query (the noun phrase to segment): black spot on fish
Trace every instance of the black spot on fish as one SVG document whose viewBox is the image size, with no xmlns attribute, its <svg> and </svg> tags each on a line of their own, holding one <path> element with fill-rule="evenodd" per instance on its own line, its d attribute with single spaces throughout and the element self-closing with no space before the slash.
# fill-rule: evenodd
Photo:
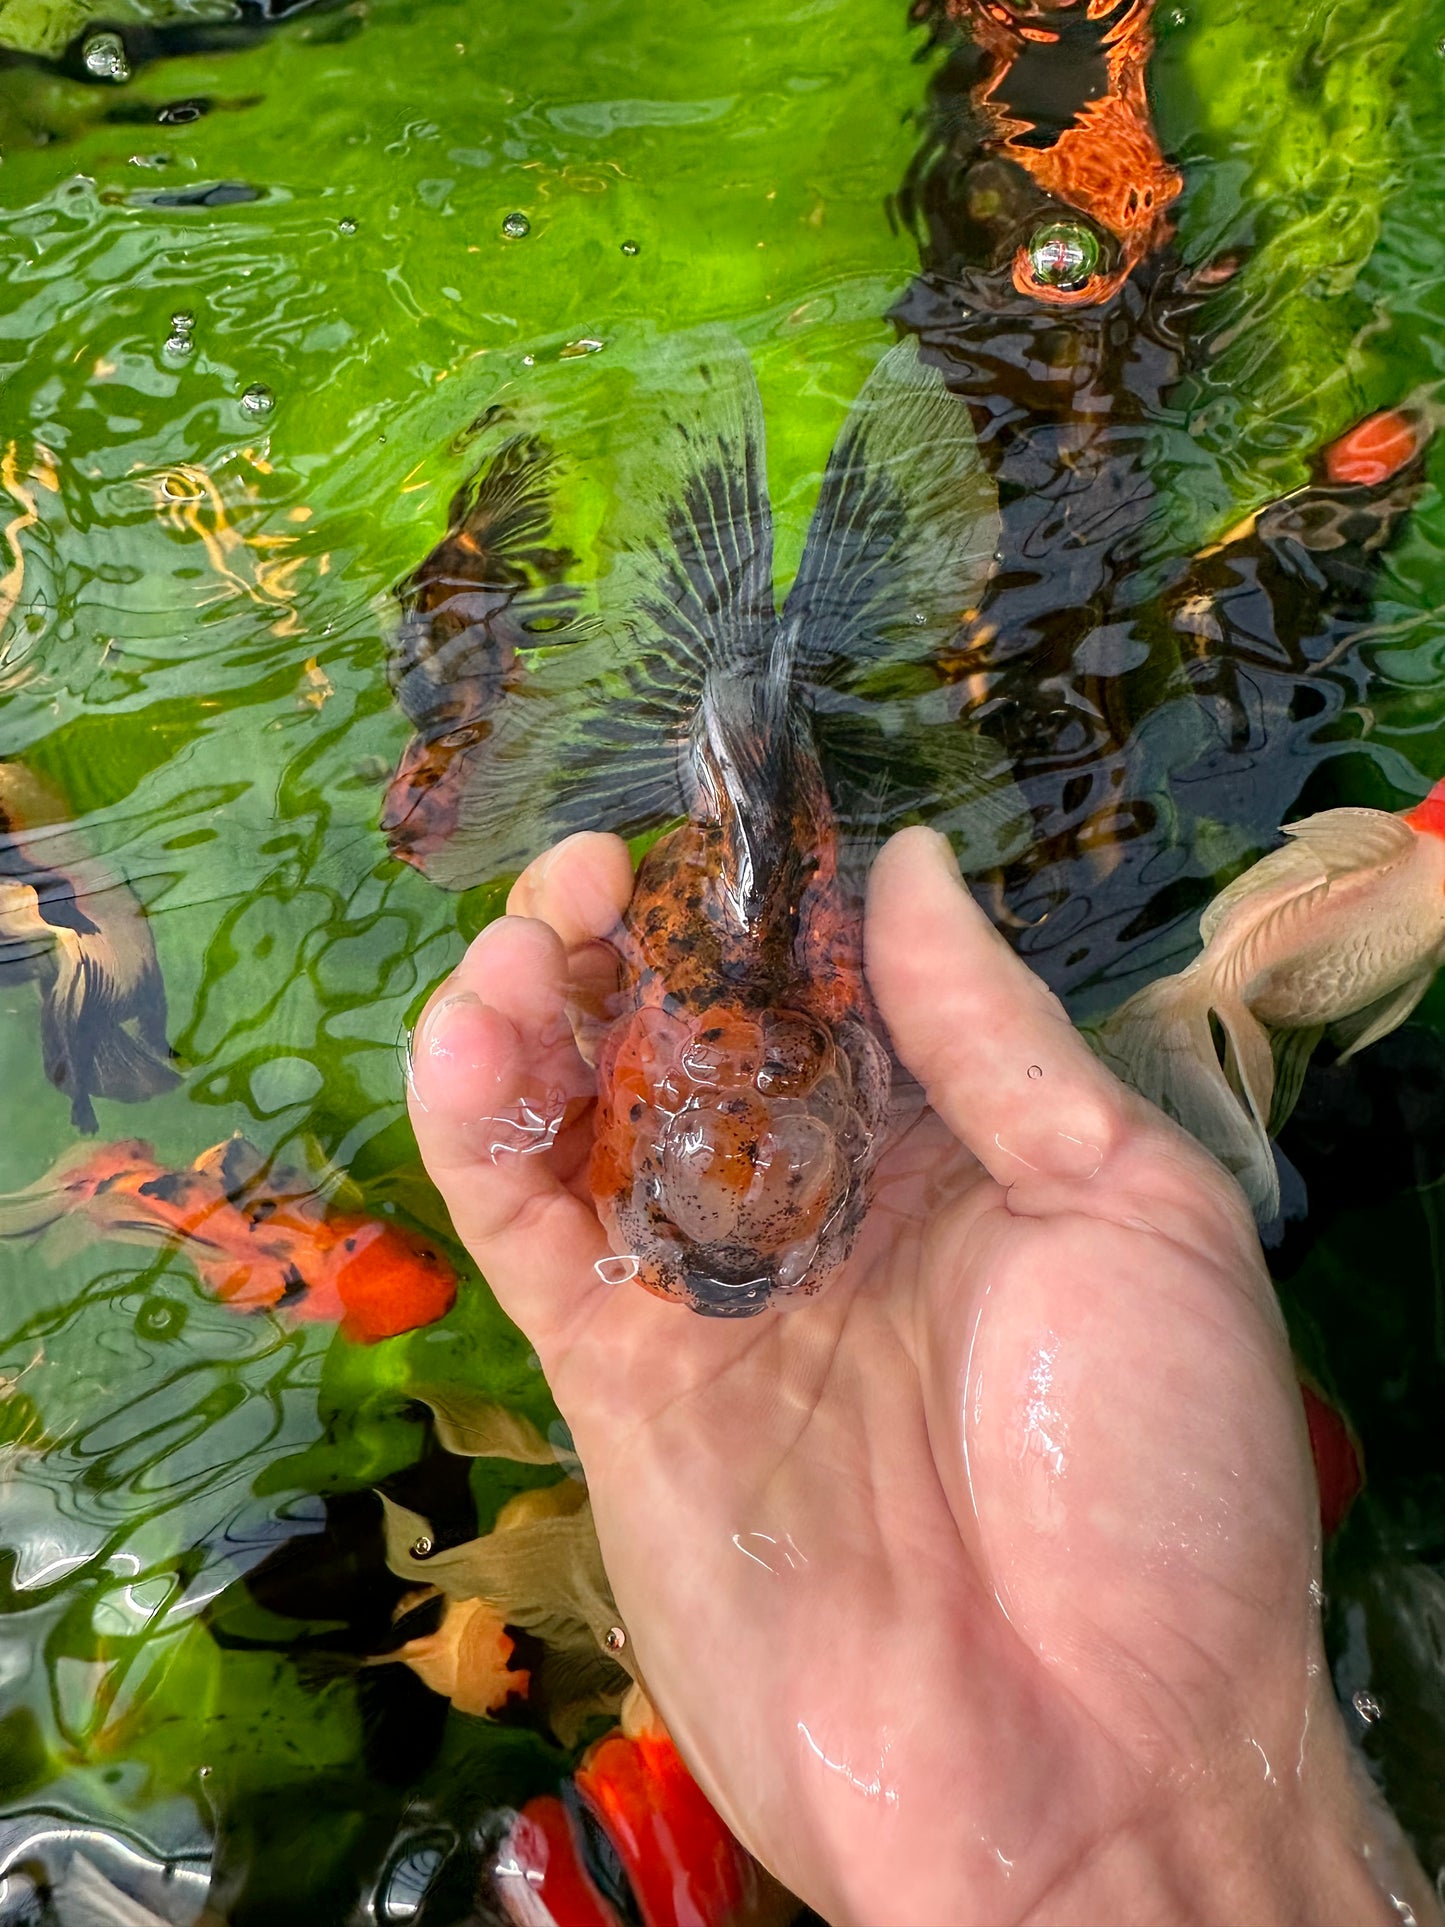
<svg viewBox="0 0 1445 1927">
<path fill-rule="evenodd" d="M 308 1283 L 296 1267 L 288 1266 L 285 1273 L 285 1283 L 284 1288 L 277 1302 L 278 1307 L 285 1307 L 293 1305 L 304 1299 L 309 1289 Z"/>
<path fill-rule="evenodd" d="M 192 1187 L 192 1175 L 185 1172 L 165 1172 L 138 1186 L 138 1195 L 155 1198 L 163 1202 L 177 1204 L 183 1202 Z"/>
<path fill-rule="evenodd" d="M 349 1253 L 356 1251 L 358 1241 L 355 1236 L 351 1236 L 343 1241 L 343 1249 Z"/>
</svg>

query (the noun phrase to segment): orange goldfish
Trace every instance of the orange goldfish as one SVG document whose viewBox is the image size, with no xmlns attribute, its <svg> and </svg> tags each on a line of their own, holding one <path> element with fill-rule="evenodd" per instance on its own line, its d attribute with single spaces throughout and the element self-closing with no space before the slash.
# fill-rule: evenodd
<svg viewBox="0 0 1445 1927">
<path fill-rule="evenodd" d="M 94 1096 L 138 1102 L 177 1083 L 167 1042 L 164 986 L 143 907 L 125 882 L 87 852 L 68 822 L 69 808 L 50 784 L 16 761 L 0 761 L 0 977 L 33 977 L 41 983 L 41 1046 L 47 1078 L 71 1100 L 73 1124 L 87 1132 L 95 1130 Z"/>
<path fill-rule="evenodd" d="M 800 1910 L 800 1903 L 772 1880 L 733 1837 L 692 1778 L 664 1729 L 650 1721 L 632 1736 L 619 1728 L 590 1747 L 561 1798 L 543 1795 L 530 1801 L 508 1823 L 491 1872 L 493 1891 L 506 1920 L 522 1927 L 665 1927 L 784 1927 Z"/>
<path fill-rule="evenodd" d="M 423 1238 L 396 1225 L 352 1212 L 334 1212 L 300 1174 L 271 1172 L 248 1142 L 237 1135 L 203 1153 L 191 1166 L 178 1170 L 158 1163 L 149 1145 L 133 1140 L 75 1152 L 61 1160 L 45 1180 L 0 1202 L 0 1237 L 39 1231 L 63 1218 L 83 1217 L 97 1237 L 179 1248 L 194 1265 L 205 1289 L 241 1310 L 277 1309 L 306 1320 L 337 1320 L 348 1338 L 368 1343 L 428 1324 L 448 1312 L 455 1298 L 456 1276 L 448 1262 Z"/>
<path fill-rule="evenodd" d="M 1204 950 L 1187 969 L 1138 991 L 1101 1026 L 1095 1041 L 1100 1052 L 1128 1082 L 1182 1123 L 1237 1176 L 1263 1222 L 1279 1212 L 1279 1182 L 1268 1138 L 1291 1111 L 1312 1051 L 1328 1027 L 1348 1057 L 1402 1024 L 1421 1000 L 1445 956 L 1445 781 L 1416 806 L 1399 814 L 1364 808 L 1336 808 L 1285 826 L 1288 843 L 1252 866 L 1217 896 L 1200 921 Z M 1213 1038 L 1216 1023 L 1226 1046 L 1222 1064 Z"/>
</svg>

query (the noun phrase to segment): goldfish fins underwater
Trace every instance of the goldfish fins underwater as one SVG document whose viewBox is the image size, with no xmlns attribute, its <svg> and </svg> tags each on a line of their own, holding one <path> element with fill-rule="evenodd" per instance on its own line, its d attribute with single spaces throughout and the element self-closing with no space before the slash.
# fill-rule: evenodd
<svg viewBox="0 0 1445 1927">
<path fill-rule="evenodd" d="M 94 1096 L 137 1102 L 172 1088 L 178 1081 L 167 1040 L 164 986 L 143 907 L 125 882 L 87 852 L 71 827 L 64 799 L 44 780 L 16 761 L 0 761 L 0 978 L 33 978 L 40 984 L 42 1054 L 47 1078 L 71 1100 L 73 1123 L 86 1133 L 95 1131 Z"/>
<path fill-rule="evenodd" d="M 776 1883 L 733 1837 L 688 1771 L 656 1717 L 606 1735 L 590 1747 L 560 1796 L 540 1795 L 503 1820 L 491 1868 L 490 1889 L 505 1921 L 521 1927 L 784 1927 L 801 1912 L 801 1903 Z"/>
<path fill-rule="evenodd" d="M 1093 1041 L 1100 1054 L 1123 1078 L 1185 1126 L 1237 1177 L 1263 1223 L 1279 1213 L 1279 1179 L 1269 1140 L 1292 1109 L 1311 1054 L 1328 1028 L 1347 1058 L 1401 1025 L 1421 1000 L 1445 956 L 1445 787 L 1442 781 L 1419 805 L 1398 814 L 1360 807 L 1329 810 L 1285 826 L 1288 842 L 1247 870 L 1216 897 L 1199 922 L 1204 949 L 1189 967 L 1136 993 L 1100 1026 Z M 1224 1042 L 1223 1061 L 1215 1042 L 1216 1024 Z"/>
<path fill-rule="evenodd" d="M 393 1223 L 352 1212 L 335 1212 L 301 1174 L 267 1170 L 258 1152 L 238 1135 L 210 1149 L 182 1170 L 161 1165 L 148 1144 L 130 1141 L 70 1152 L 40 1183 L 0 1201 L 0 1238 L 36 1233 L 63 1219 L 83 1221 L 93 1236 L 133 1243 L 176 1246 L 194 1265 L 205 1290 L 241 1310 L 275 1309 L 304 1320 L 335 1320 L 353 1341 L 371 1342 L 425 1325 L 446 1314 L 455 1299 L 457 1276 L 428 1240 Z"/>
</svg>

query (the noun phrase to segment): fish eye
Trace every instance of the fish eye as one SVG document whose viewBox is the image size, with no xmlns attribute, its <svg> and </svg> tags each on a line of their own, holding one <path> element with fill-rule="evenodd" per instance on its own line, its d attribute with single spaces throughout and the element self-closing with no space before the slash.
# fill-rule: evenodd
<svg viewBox="0 0 1445 1927">
<path fill-rule="evenodd" d="M 1058 221 L 1045 224 L 1034 231 L 1027 244 L 1027 254 L 1033 276 L 1040 286 L 1062 292 L 1076 292 L 1086 286 L 1098 269 L 1101 253 L 1099 240 L 1091 228 L 1081 222 Z"/>
</svg>

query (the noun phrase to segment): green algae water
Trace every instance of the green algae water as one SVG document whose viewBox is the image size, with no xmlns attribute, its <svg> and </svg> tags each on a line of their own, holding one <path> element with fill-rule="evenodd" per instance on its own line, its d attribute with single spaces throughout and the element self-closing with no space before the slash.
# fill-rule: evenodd
<svg viewBox="0 0 1445 1927">
<path fill-rule="evenodd" d="M 139 1106 L 98 1102 L 101 1141 L 141 1137 L 175 1167 L 236 1131 L 282 1162 L 345 1171 L 364 1208 L 431 1234 L 463 1276 L 457 1308 L 429 1328 L 375 1345 L 215 1303 L 184 1256 L 65 1236 L 0 1244 L 0 1811 L 96 1828 L 217 1869 L 212 1905 L 239 1923 L 410 1918 L 451 1828 L 553 1786 L 572 1757 L 533 1732 L 455 1716 L 405 1672 L 343 1663 L 387 1641 L 372 1601 L 381 1563 L 377 1484 L 426 1492 L 430 1443 L 416 1388 L 466 1385 L 550 1428 L 557 1419 L 528 1349 L 468 1266 L 418 1162 L 402 1105 L 405 1037 L 425 995 L 502 901 L 495 886 L 447 896 L 389 856 L 377 826 L 384 785 L 409 734 L 385 681 L 396 585 L 433 545 L 491 410 L 594 452 L 565 504 L 584 538 L 606 511 L 608 473 L 661 342 L 719 323 L 746 343 L 760 377 L 784 563 L 795 560 L 823 462 L 919 257 L 890 204 L 917 145 L 930 59 L 898 0 L 581 0 L 535 9 L 459 0 L 372 0 L 227 30 L 228 8 L 108 9 L 105 22 L 144 26 L 123 74 L 77 52 L 98 16 L 82 5 L 0 4 L 0 747 L 62 790 L 89 845 L 148 906 L 182 1082 Z M 1245 264 L 1220 301 L 1221 349 L 1181 402 L 1190 455 L 1163 479 L 1159 547 L 1192 547 L 1304 478 L 1309 452 L 1367 411 L 1430 385 L 1444 368 L 1445 6 L 1302 4 L 1284 21 L 1260 0 L 1201 0 L 1162 14 L 1152 85 L 1163 145 L 1186 170 L 1180 242 L 1191 260 L 1235 247 Z M 1313 1238 L 1285 1243 L 1276 1264 L 1299 1353 L 1362 1435 L 1368 1486 L 1331 1558 L 1330 1631 L 1340 1689 L 1432 1871 L 1445 1856 L 1445 1467 L 1435 1417 L 1445 1396 L 1445 989 L 1381 1054 L 1378 1133 Z M 1317 802 L 1395 803 L 1445 772 L 1445 505 L 1429 489 L 1377 585 L 1367 692 L 1335 728 Z M 0 1194 L 32 1185 L 76 1140 L 66 1100 L 43 1075 L 35 986 L 0 977 Z M 482 1532 L 529 1472 L 479 1461 L 464 1495 Z M 1325 1070 L 1301 1109 L 1314 1143 L 1351 1143 Z"/>
</svg>

